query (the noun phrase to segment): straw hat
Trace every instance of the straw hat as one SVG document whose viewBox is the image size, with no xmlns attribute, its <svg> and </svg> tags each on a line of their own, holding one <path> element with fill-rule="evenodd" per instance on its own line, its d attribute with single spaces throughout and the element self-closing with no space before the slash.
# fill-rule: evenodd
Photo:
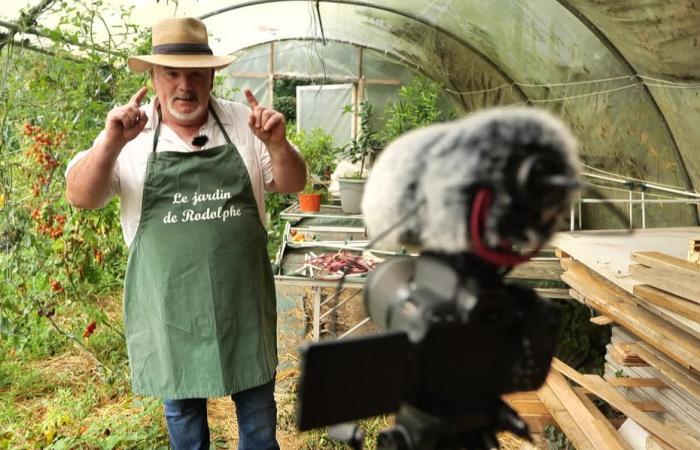
<svg viewBox="0 0 700 450">
<path fill-rule="evenodd" d="M 205 24 L 201 20 L 194 18 L 172 18 L 159 21 L 152 27 L 152 47 L 153 55 L 130 56 L 127 61 L 128 67 L 135 72 L 145 72 L 155 65 L 179 68 L 209 68 L 220 69 L 230 64 L 233 60 L 234 56 L 214 56 L 212 51 L 208 44 L 208 37 Z"/>
</svg>

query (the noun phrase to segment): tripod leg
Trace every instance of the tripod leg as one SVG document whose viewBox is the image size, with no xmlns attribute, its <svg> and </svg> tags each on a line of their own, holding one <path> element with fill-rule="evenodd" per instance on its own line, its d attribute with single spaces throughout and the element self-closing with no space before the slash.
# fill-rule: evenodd
<svg viewBox="0 0 700 450">
<path fill-rule="evenodd" d="M 355 450 L 363 450 L 364 434 L 358 425 L 354 423 L 344 423 L 331 426 L 328 427 L 328 434 L 330 439 L 345 443 Z"/>
</svg>

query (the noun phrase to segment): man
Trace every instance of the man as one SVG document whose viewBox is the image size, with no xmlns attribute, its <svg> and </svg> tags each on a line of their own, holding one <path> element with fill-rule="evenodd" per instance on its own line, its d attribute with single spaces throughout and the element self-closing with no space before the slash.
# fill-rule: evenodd
<svg viewBox="0 0 700 450">
<path fill-rule="evenodd" d="M 144 87 L 135 93 L 128 104 L 114 108 L 107 116 L 105 127 L 90 149 L 71 160 L 67 172 L 67 199 L 78 208 L 101 208 L 116 193 L 121 197 L 121 221 L 129 255 L 125 281 L 124 316 L 133 390 L 137 394 L 163 397 L 171 445 L 175 450 L 209 448 L 206 398 L 231 394 L 236 406 L 240 438 L 239 449 L 275 449 L 276 408 L 273 395 L 277 357 L 274 283 L 266 250 L 263 189 L 288 193 L 301 190 L 305 181 L 305 162 L 286 139 L 284 116 L 260 105 L 248 89 L 245 93 L 250 107 L 210 97 L 215 71 L 230 64 L 232 57 L 211 55 L 204 23 L 192 18 L 162 20 L 153 27 L 153 55 L 129 57 L 129 69 L 138 72 L 150 71 L 157 98 L 141 107 L 148 89 Z"/>
</svg>

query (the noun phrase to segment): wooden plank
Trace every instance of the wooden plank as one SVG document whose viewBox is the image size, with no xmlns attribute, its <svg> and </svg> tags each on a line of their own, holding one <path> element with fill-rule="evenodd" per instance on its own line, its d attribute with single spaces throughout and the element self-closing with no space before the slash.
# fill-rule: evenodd
<svg viewBox="0 0 700 450">
<path fill-rule="evenodd" d="M 652 268 L 652 270 L 643 270 L 635 265 L 630 266 L 630 274 L 636 279 L 650 285 L 700 304 L 700 267 L 683 259 L 677 258 L 657 252 L 637 252 L 632 254 L 632 260 L 645 266 Z"/>
<path fill-rule="evenodd" d="M 586 394 L 580 391 L 575 391 L 581 402 L 598 423 L 602 424 L 615 439 L 618 446 L 626 450 L 632 450 L 630 444 L 625 441 L 605 415 L 599 410 Z"/>
<path fill-rule="evenodd" d="M 682 388 L 689 394 L 693 396 L 696 400 L 700 401 L 700 378 L 697 373 L 693 373 L 681 367 L 675 367 L 671 364 L 664 361 L 660 358 L 653 354 L 643 343 L 631 344 L 637 354 L 664 376 L 675 383 L 678 386 Z"/>
<path fill-rule="evenodd" d="M 700 238 L 689 238 L 688 255 L 687 260 L 692 263 L 696 264 L 700 264 Z"/>
<path fill-rule="evenodd" d="M 638 401 L 634 400 L 630 400 L 633 405 L 639 409 L 644 412 L 649 412 L 660 413 L 667 412 L 666 408 L 658 402 L 653 400 Z M 584 395 L 595 395 L 595 394 L 582 387 L 576 387 L 572 389 L 577 393 L 580 393 Z"/>
<path fill-rule="evenodd" d="M 607 316 L 603 315 L 599 315 L 590 319 L 590 322 L 600 326 L 609 325 L 613 323 L 614 323 L 613 319 Z"/>
<path fill-rule="evenodd" d="M 700 283 L 700 267 L 697 265 L 686 260 L 656 251 L 651 251 L 647 252 L 634 252 L 631 257 L 632 260 L 638 263 L 649 267 L 666 269 L 670 270 L 694 280 Z"/>
<path fill-rule="evenodd" d="M 594 448 L 601 450 L 622 450 L 623 448 L 617 441 L 617 439 L 603 423 L 597 420 L 585 406 L 563 376 L 555 371 L 551 371 L 545 382 L 559 399 L 562 404 L 571 415 L 573 419 L 581 430 L 588 438 L 591 442 Z"/>
<path fill-rule="evenodd" d="M 577 450 L 594 450 L 595 448 L 587 436 L 583 432 L 549 386 L 545 384 L 538 391 L 538 395 L 543 403 L 547 408 L 556 421 L 559 427 L 573 444 Z"/>
<path fill-rule="evenodd" d="M 530 433 L 544 433 L 546 427 L 551 426 L 557 426 L 556 420 L 549 412 L 545 415 L 537 415 L 523 414 L 520 416 L 524 422 L 525 421 L 528 426 Z"/>
<path fill-rule="evenodd" d="M 700 371 L 700 340 L 670 324 L 644 309 L 639 307 L 630 299 L 632 295 L 601 277 L 593 273 L 580 263 L 572 262 L 566 272 L 562 275 L 562 279 L 577 291 L 570 293 L 574 296 L 578 294 L 583 296 L 583 302 L 596 309 L 603 314 L 612 317 L 616 322 L 636 334 L 641 338 L 666 354 L 685 367 Z"/>
<path fill-rule="evenodd" d="M 695 351 L 686 349 L 678 346 L 677 343 L 668 340 L 668 337 L 658 330 L 653 328 L 643 328 L 648 322 L 654 323 L 662 320 L 650 313 L 645 313 L 641 319 L 637 317 L 624 317 L 620 319 L 615 319 L 617 323 L 636 333 L 643 340 L 650 343 L 657 349 L 667 355 L 686 368 L 691 368 L 694 364 L 698 364 Z M 582 303 L 599 311 L 610 315 L 617 314 L 625 314 L 617 308 L 599 301 L 593 297 L 587 297 L 574 289 L 569 290 L 571 297 Z M 635 328 L 639 323 L 643 323 L 639 328 Z M 685 333 L 681 330 L 675 329 L 678 332 Z M 687 335 L 691 338 L 695 339 L 693 336 Z"/>
<path fill-rule="evenodd" d="M 637 295 L 633 295 L 630 299 L 635 301 L 636 304 L 646 309 L 660 318 L 690 334 L 700 340 L 700 322 L 695 321 L 678 312 L 672 310 L 641 297 Z M 693 305 L 697 307 L 700 306 L 689 300 L 647 285 L 650 289 L 654 289 L 658 292 L 680 299 L 685 303 Z M 631 276 L 625 278 L 631 281 L 633 284 L 630 292 L 635 293 L 636 286 L 645 284 L 641 281 L 636 279 Z M 630 266 L 630 270 L 636 273 L 639 271 L 650 270 L 654 270 L 638 264 Z"/>
<path fill-rule="evenodd" d="M 648 435 L 646 442 L 646 450 L 674 450 L 673 448 L 661 440 L 652 435 Z"/>
<path fill-rule="evenodd" d="M 608 352 L 615 362 L 619 364 L 619 365 L 631 367 L 636 366 L 648 366 L 648 363 L 647 363 L 636 355 L 631 356 L 622 350 L 619 345 L 610 345 Z"/>
<path fill-rule="evenodd" d="M 619 343 L 613 345 L 620 353 L 623 357 L 625 361 L 632 363 L 640 363 L 644 365 L 648 365 L 639 357 L 629 345 L 629 343 Z"/>
<path fill-rule="evenodd" d="M 667 412 L 667 409 L 657 401 L 653 401 L 632 401 L 631 403 L 640 410 L 644 412 L 663 413 Z"/>
<path fill-rule="evenodd" d="M 644 367 L 650 365 L 644 361 L 634 361 L 626 360 L 624 357 L 617 349 L 613 347 L 608 352 L 608 353 L 614 362 L 621 366 L 628 367 Z"/>
<path fill-rule="evenodd" d="M 664 424 L 654 419 L 634 406 L 633 404 L 609 385 L 598 375 L 583 375 L 556 358 L 554 358 L 551 366 L 568 378 L 585 388 L 636 422 L 648 431 L 672 446 L 682 450 L 690 450 L 696 448 L 695 442 L 684 436 L 677 433 L 672 429 Z"/>
<path fill-rule="evenodd" d="M 540 401 L 536 391 L 524 391 L 522 392 L 518 392 L 502 395 L 502 399 L 507 402 L 528 401 Z"/>
<path fill-rule="evenodd" d="M 685 259 L 687 255 L 688 239 L 697 237 L 700 233 L 700 227 L 681 228 L 676 227 L 665 229 L 658 228 L 642 230 L 634 230 L 633 234 L 619 235 L 605 231 L 592 231 L 569 233 L 557 233 L 551 241 L 551 245 L 562 249 L 587 266 L 591 268 L 611 282 L 631 293 L 633 292 L 633 286 L 641 283 L 629 275 L 630 255 L 637 251 L 658 251 L 681 258 Z M 689 320 L 675 313 L 640 299 L 639 304 L 667 321 L 700 339 L 700 324 Z"/>
<path fill-rule="evenodd" d="M 544 406 L 539 399 L 535 402 L 514 402 L 509 404 L 518 414 L 523 415 L 548 415 L 549 413 L 548 409 Z"/>
<path fill-rule="evenodd" d="M 645 378 L 623 377 L 617 377 L 615 378 L 610 378 L 606 380 L 609 384 L 617 388 L 652 388 L 663 389 L 668 388 L 668 385 L 663 381 L 657 378 Z"/>
<path fill-rule="evenodd" d="M 368 78 L 364 80 L 366 84 L 382 85 L 391 86 L 401 86 L 401 80 L 391 79 L 374 79 Z"/>
<path fill-rule="evenodd" d="M 554 252 L 555 256 L 560 258 L 561 259 L 565 258 L 569 258 L 572 256 L 559 248 L 555 248 Z"/>
<path fill-rule="evenodd" d="M 572 258 L 561 258 L 560 260 L 560 264 L 564 270 L 568 270 L 574 262 L 576 262 L 577 261 Z"/>
<path fill-rule="evenodd" d="M 624 326 L 630 330 L 635 332 L 641 339 L 652 344 L 658 350 L 669 356 L 675 361 L 685 368 L 691 368 L 696 360 L 694 356 L 694 352 L 689 353 L 686 349 L 677 346 L 676 343 L 667 341 L 667 337 L 663 333 L 653 328 L 644 328 L 644 324 L 639 328 L 635 328 L 639 322 L 653 322 L 653 319 L 647 317 L 640 319 L 627 317 L 616 321 L 617 323 Z M 598 301 L 592 297 L 586 297 L 574 289 L 570 289 L 570 294 L 573 298 L 584 304 L 607 314 L 623 314 L 610 305 Z"/>
<path fill-rule="evenodd" d="M 567 289 L 563 288 L 534 288 L 535 292 L 542 298 L 558 299 L 571 299 Z"/>
<path fill-rule="evenodd" d="M 647 367 L 623 368 L 625 374 L 632 377 L 658 378 L 668 384 L 669 389 L 638 389 L 620 390 L 622 394 L 630 400 L 653 400 L 658 402 L 667 409 L 667 414 L 656 418 L 670 426 L 672 422 L 677 421 L 683 425 L 687 425 L 687 429 L 680 434 L 687 434 L 700 441 L 700 401 L 693 397 L 687 390 L 665 376 L 652 366 Z M 626 342 L 634 342 L 634 336 L 628 331 L 617 327 L 613 327 L 611 338 L 613 343 Z M 606 357 L 604 376 L 608 380 L 616 377 L 616 375 L 622 368 Z M 646 344 L 641 344 L 656 356 L 679 370 L 683 369 L 667 357 Z M 689 430 L 698 430 L 696 434 Z"/>
<path fill-rule="evenodd" d="M 642 230 L 638 229 L 629 234 L 617 234 L 608 230 L 598 230 L 557 233 L 550 241 L 550 245 L 561 249 L 587 266 L 592 268 L 607 279 L 631 293 L 633 284 L 639 284 L 632 278 L 627 276 L 630 263 L 630 257 L 633 252 L 658 251 L 681 258 L 686 259 L 688 239 L 696 237 L 700 234 L 700 227 L 672 228 L 651 228 Z"/>
<path fill-rule="evenodd" d="M 554 424 L 554 420 L 545 405 L 541 401 L 536 391 L 529 391 L 525 392 L 520 392 L 503 395 L 502 399 L 522 417 L 526 417 L 533 418 L 539 416 L 545 418 L 549 417 L 550 421 Z"/>
<path fill-rule="evenodd" d="M 506 279 L 518 279 L 560 281 L 560 276 L 562 272 L 562 268 L 558 260 L 545 260 L 543 261 L 537 260 L 526 262 L 515 267 L 506 275 Z"/>
<path fill-rule="evenodd" d="M 666 309 L 696 322 L 700 323 L 700 305 L 684 298 L 661 290 L 652 286 L 641 284 L 633 287 L 633 294 L 650 303 Z M 629 269 L 632 270 L 632 265 Z"/>
</svg>

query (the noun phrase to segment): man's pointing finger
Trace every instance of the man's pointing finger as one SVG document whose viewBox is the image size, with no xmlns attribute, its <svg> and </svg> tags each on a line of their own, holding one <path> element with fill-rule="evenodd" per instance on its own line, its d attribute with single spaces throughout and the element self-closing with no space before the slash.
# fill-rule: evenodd
<svg viewBox="0 0 700 450">
<path fill-rule="evenodd" d="M 140 105 L 146 94 L 148 90 L 148 87 L 144 86 L 131 98 L 130 103 L 134 103 L 137 107 L 140 106 Z"/>
<path fill-rule="evenodd" d="M 251 109 L 255 109 L 259 104 L 257 100 L 250 89 L 246 89 L 245 88 L 244 93 L 249 104 L 251 108 Z"/>
</svg>

